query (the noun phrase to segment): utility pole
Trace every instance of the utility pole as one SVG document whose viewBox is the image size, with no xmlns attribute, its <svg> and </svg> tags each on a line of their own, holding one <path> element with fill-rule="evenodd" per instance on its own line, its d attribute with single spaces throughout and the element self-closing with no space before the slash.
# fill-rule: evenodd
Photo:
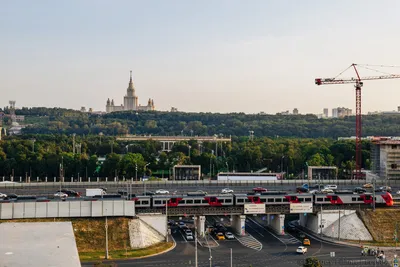
<svg viewBox="0 0 400 267">
<path fill-rule="evenodd" d="M 108 259 L 109 258 L 108 243 L 108 226 L 107 215 L 106 215 L 105 219 L 105 223 L 106 239 L 106 250 L 105 259 Z"/>
<path fill-rule="evenodd" d="M 135 164 L 135 181 L 138 181 L 138 167 L 136 161 Z"/>
<path fill-rule="evenodd" d="M 375 211 L 375 201 L 376 197 L 375 193 L 377 192 L 375 192 L 376 188 L 376 180 L 374 176 L 373 181 L 373 201 L 372 199 L 373 207 L 373 211 Z"/>
<path fill-rule="evenodd" d="M 76 134 L 74 132 L 72 136 L 73 136 L 73 154 L 75 154 L 75 138 Z"/>
<path fill-rule="evenodd" d="M 194 218 L 195 234 L 195 267 L 198 267 L 198 256 L 197 251 L 198 253 L 197 248 L 197 218 L 195 214 Z"/>
<path fill-rule="evenodd" d="M 321 220 L 320 224 L 321 222 L 320 227 L 320 236 L 322 239 L 322 227 L 323 229 L 322 225 L 323 227 L 322 220 L 323 222 L 322 215 L 323 212 L 322 207 L 322 203 L 321 205 L 321 212 L 320 210 L 321 214 Z"/>
<path fill-rule="evenodd" d="M 233 267 L 233 257 L 232 248 L 230 248 L 230 258 L 231 262 L 230 260 L 230 266 Z"/>
<path fill-rule="evenodd" d="M 339 219 L 338 234 L 338 239 L 340 242 L 340 228 L 341 222 L 340 224 L 341 218 L 341 212 L 339 209 Z"/>
<path fill-rule="evenodd" d="M 166 236 L 166 242 L 168 242 L 168 237 L 169 233 L 168 228 L 168 198 L 166 201 L 165 211 L 166 209 L 166 227 L 167 231 Z"/>
</svg>

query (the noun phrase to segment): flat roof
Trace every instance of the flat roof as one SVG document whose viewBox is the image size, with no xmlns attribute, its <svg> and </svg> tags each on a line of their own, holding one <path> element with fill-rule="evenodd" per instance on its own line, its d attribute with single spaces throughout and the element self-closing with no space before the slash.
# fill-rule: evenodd
<svg viewBox="0 0 400 267">
<path fill-rule="evenodd" d="M 81 267 L 73 229 L 71 222 L 29 222 L 25 223 L 0 223 L 0 267 L 10 266 L 15 267 L 23 267 L 27 266 L 34 267 Z"/>
</svg>

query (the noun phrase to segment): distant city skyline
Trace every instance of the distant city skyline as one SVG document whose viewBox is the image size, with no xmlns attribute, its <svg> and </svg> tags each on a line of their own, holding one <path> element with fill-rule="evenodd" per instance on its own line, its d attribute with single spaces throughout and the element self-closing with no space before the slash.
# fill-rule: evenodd
<svg viewBox="0 0 400 267">
<path fill-rule="evenodd" d="M 7 106 L 9 100 L 17 100 L 17 107 L 57 107 L 79 109 L 83 106 L 98 111 L 105 111 L 105 101 L 109 98 L 121 101 L 121 92 L 126 91 L 128 70 L 133 70 L 133 80 L 142 100 L 156 99 L 157 110 L 168 111 L 173 107 L 186 112 L 236 112 L 273 114 L 297 108 L 300 114 L 322 114 L 324 108 L 346 107 L 355 111 L 355 94 L 353 85 L 315 86 L 314 78 L 334 77 L 352 63 L 387 65 L 400 65 L 400 56 L 397 52 L 400 42 L 400 38 L 395 33 L 400 22 L 398 14 L 400 2 L 395 0 L 377 1 L 369 0 L 305 1 L 285 0 L 279 1 L 257 0 L 246 2 L 235 0 L 207 1 L 161 0 L 140 1 L 130 0 L 107 1 L 103 0 L 37 1 L 20 0 L 3 3 L 0 12 L 0 28 L 2 35 L 0 46 L 0 69 L 1 107 Z M 362 113 L 398 110 L 400 92 L 400 80 L 364 81 Z M 400 68 L 376 68 L 386 73 L 400 74 Z M 380 75 L 369 69 L 360 69 L 361 76 Z M 348 70 L 342 77 L 355 77 L 354 71 Z"/>
</svg>

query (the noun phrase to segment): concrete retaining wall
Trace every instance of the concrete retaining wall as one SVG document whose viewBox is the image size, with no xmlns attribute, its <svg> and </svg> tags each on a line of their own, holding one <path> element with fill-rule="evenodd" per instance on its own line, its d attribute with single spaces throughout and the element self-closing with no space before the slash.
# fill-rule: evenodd
<svg viewBox="0 0 400 267">
<path fill-rule="evenodd" d="M 165 240 L 165 237 L 163 236 L 145 222 L 138 218 L 129 221 L 129 226 L 130 244 L 132 248 L 143 248 L 156 244 Z"/>
<path fill-rule="evenodd" d="M 153 214 L 155 215 L 138 215 L 139 218 L 146 223 L 156 230 L 159 233 L 165 237 L 166 237 L 167 233 L 167 217 L 164 215 L 157 215 Z"/>
<path fill-rule="evenodd" d="M 135 216 L 135 210 L 134 201 L 116 200 L 110 201 L 71 201 L 61 202 L 63 201 L 55 202 L 32 202 L 10 203 L 0 203 L 0 219 L 40 218 L 67 217 L 92 217 L 115 216 Z"/>
</svg>

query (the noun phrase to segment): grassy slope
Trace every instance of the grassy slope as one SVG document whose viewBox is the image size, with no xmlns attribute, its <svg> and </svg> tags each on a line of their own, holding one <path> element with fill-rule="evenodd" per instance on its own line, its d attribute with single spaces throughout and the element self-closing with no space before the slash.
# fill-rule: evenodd
<svg viewBox="0 0 400 267">
<path fill-rule="evenodd" d="M 58 219 L 32 219 L 10 220 L 5 220 L 0 222 L 53 222 L 72 221 L 76 241 L 79 252 L 95 252 L 104 250 L 105 246 L 105 218 L 60 218 Z M 129 232 L 128 224 L 129 218 L 109 218 L 108 221 L 109 250 L 125 250 L 126 248 L 130 249 Z"/>
<path fill-rule="evenodd" d="M 399 224 L 399 230 L 400 232 L 400 211 L 396 210 L 382 209 L 376 209 L 375 213 L 371 210 L 363 210 L 359 211 L 360 217 L 364 223 L 371 234 L 375 242 L 390 245 L 394 245 L 393 237 L 396 226 L 397 221 Z"/>
</svg>

